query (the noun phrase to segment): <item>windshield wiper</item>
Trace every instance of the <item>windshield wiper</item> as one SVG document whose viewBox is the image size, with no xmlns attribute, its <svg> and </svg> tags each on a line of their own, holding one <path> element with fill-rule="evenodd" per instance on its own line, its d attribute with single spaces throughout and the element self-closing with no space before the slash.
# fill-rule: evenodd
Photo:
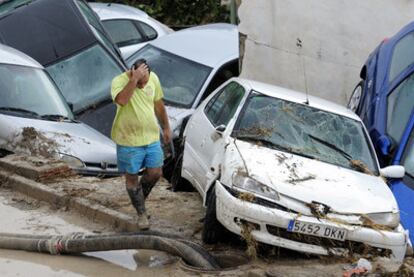
<svg viewBox="0 0 414 277">
<path fill-rule="evenodd" d="M 276 150 L 282 151 L 301 156 L 311 159 L 315 159 L 315 157 L 311 155 L 306 154 L 300 151 L 298 151 L 299 149 L 296 150 L 290 147 L 285 146 L 278 144 L 275 143 L 269 140 L 262 138 L 255 137 L 251 136 L 242 135 L 240 136 L 236 136 L 237 139 L 249 141 L 259 142 L 266 146 Z"/>
<path fill-rule="evenodd" d="M 73 120 L 63 115 L 55 114 L 48 114 L 44 115 L 41 115 L 40 118 L 48 120 L 57 121 L 68 121 L 73 122 Z"/>
<path fill-rule="evenodd" d="M 36 112 L 28 110 L 22 108 L 10 107 L 0 107 L 0 111 L 9 111 L 14 112 L 27 114 L 35 117 L 39 117 L 39 116 Z"/>
<path fill-rule="evenodd" d="M 312 135 L 306 133 L 310 138 L 334 150 L 339 153 L 349 161 L 353 160 L 352 156 L 340 148 L 331 143 L 328 142 L 322 139 Z"/>
</svg>

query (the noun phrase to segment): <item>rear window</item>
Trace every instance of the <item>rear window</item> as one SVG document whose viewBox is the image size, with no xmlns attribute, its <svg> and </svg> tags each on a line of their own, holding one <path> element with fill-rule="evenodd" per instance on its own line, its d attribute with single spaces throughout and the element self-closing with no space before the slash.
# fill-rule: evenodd
<svg viewBox="0 0 414 277">
<path fill-rule="evenodd" d="M 409 66 L 414 63 L 414 33 L 410 33 L 401 39 L 396 45 L 393 52 L 390 69 L 389 78 L 390 83 L 403 71 Z"/>
<path fill-rule="evenodd" d="M 103 23 L 106 28 L 114 41 L 118 47 L 124 47 L 126 46 L 140 43 L 144 41 L 144 39 L 141 34 L 131 20 L 110 20 L 108 21 L 104 21 Z"/>
</svg>

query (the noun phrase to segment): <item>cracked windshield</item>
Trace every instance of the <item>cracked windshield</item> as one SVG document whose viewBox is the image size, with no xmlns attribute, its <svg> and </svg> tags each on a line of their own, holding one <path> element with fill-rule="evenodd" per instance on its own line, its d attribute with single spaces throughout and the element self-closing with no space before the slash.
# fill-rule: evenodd
<svg viewBox="0 0 414 277">
<path fill-rule="evenodd" d="M 198 94 L 209 74 L 211 70 L 211 68 L 159 49 L 151 46 L 147 46 L 127 60 L 127 64 L 131 65 L 138 57 L 145 58 L 153 71 L 156 72 L 162 84 L 164 93 L 164 99 L 169 105 L 184 107 L 190 107 Z"/>
<path fill-rule="evenodd" d="M 359 122 L 346 117 L 316 109 L 308 106 L 262 95 L 255 95 L 250 97 L 232 134 L 241 140 L 254 141 L 263 146 L 299 155 L 344 167 L 361 171 L 376 173 L 377 169 L 362 126 Z"/>
</svg>

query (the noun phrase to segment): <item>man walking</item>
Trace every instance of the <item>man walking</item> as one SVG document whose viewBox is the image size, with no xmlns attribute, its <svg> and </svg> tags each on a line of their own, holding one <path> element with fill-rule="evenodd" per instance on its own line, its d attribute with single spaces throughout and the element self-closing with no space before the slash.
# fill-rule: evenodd
<svg viewBox="0 0 414 277">
<path fill-rule="evenodd" d="M 159 80 L 156 74 L 150 71 L 150 70 L 144 59 L 138 59 L 130 70 L 114 78 L 112 82 L 111 91 L 112 99 L 117 105 L 117 112 L 113 123 L 111 136 L 113 140 L 117 145 L 117 155 L 118 169 L 125 174 L 126 189 L 133 205 L 138 214 L 138 227 L 141 229 L 149 229 L 149 223 L 145 207 L 145 200 L 152 188 L 162 175 L 163 153 L 160 142 L 159 127 L 157 123 L 157 118 L 160 123 L 163 130 L 163 135 L 164 143 L 168 144 L 171 139 L 171 132 L 167 115 L 164 104 L 162 99 L 163 93 Z M 138 173 L 142 167 L 146 169 L 139 183 L 138 181 Z"/>
</svg>

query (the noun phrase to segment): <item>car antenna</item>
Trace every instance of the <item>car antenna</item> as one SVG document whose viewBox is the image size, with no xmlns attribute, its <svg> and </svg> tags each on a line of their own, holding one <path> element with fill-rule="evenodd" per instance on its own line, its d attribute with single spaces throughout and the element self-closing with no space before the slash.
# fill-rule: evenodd
<svg viewBox="0 0 414 277">
<path fill-rule="evenodd" d="M 304 104 L 309 105 L 308 85 L 307 82 L 306 67 L 305 62 L 303 58 L 302 51 L 303 43 L 301 39 L 299 38 L 297 38 L 296 46 L 299 48 L 299 54 L 298 54 L 300 58 L 302 64 L 303 74 L 304 74 L 305 88 L 306 100 L 304 103 Z"/>
</svg>

